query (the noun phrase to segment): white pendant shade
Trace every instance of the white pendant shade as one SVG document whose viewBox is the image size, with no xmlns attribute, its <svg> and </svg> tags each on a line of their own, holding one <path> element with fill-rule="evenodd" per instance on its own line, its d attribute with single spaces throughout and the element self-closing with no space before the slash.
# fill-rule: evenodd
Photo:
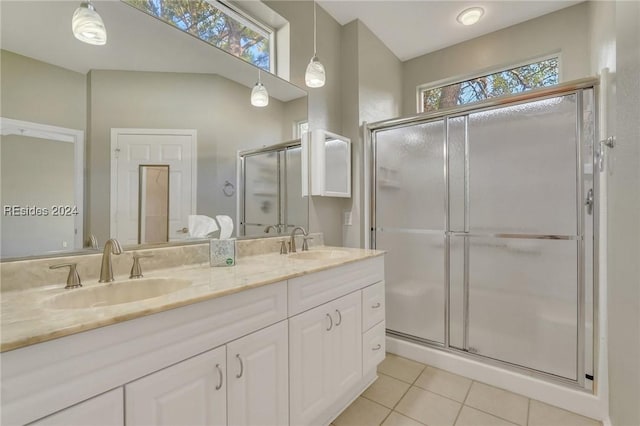
<svg viewBox="0 0 640 426">
<path fill-rule="evenodd" d="M 100 16 L 90 2 L 82 2 L 73 14 L 72 23 L 72 28 L 74 36 L 79 40 L 92 45 L 105 45 L 107 40 L 106 30 L 103 22 Z"/>
<path fill-rule="evenodd" d="M 305 76 L 305 82 L 307 87 L 314 88 L 324 87 L 326 80 L 326 74 L 324 66 L 319 60 L 317 56 L 317 28 L 316 5 L 315 0 L 314 1 L 313 6 L 314 16 L 313 14 L 314 36 L 314 54 L 309 63 L 306 69 Z"/>
<path fill-rule="evenodd" d="M 251 94 L 251 105 L 258 107 L 266 107 L 269 103 L 269 95 L 267 89 L 259 80 L 253 88 Z"/>
<path fill-rule="evenodd" d="M 325 85 L 326 77 L 325 69 L 323 65 L 315 55 L 310 61 L 307 67 L 305 75 L 305 82 L 308 87 L 315 88 L 323 87 Z"/>
</svg>

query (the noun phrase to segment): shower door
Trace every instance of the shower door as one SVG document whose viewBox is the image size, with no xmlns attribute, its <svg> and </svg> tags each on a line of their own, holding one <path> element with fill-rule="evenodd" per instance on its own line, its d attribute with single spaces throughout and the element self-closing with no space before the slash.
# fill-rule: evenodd
<svg viewBox="0 0 640 426">
<path fill-rule="evenodd" d="M 381 131 L 377 134 L 376 146 L 377 178 L 375 193 L 376 203 L 375 218 L 376 228 L 375 237 L 377 247 L 388 251 L 386 266 L 386 292 L 387 312 L 386 325 L 389 330 L 424 340 L 443 344 L 445 339 L 445 243 L 446 239 L 445 180 L 445 129 L 443 119 L 431 122 Z"/>
<path fill-rule="evenodd" d="M 391 334 L 543 373 L 572 382 L 584 383 L 584 373 L 592 374 L 591 350 L 585 350 L 585 342 L 592 343 L 588 330 L 593 314 L 586 291 L 592 292 L 592 280 L 593 203 L 586 207 L 583 200 L 592 195 L 593 89 L 587 89 L 506 105 L 449 114 L 435 120 L 427 118 L 381 126 L 372 132 L 372 149 L 374 155 L 372 237 L 373 247 L 388 251 L 386 267 L 387 327 Z"/>
</svg>

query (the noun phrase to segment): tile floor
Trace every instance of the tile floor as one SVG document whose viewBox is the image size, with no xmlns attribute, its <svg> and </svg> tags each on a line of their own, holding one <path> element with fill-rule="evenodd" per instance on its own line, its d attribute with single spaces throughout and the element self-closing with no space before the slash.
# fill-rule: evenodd
<svg viewBox="0 0 640 426">
<path fill-rule="evenodd" d="M 378 367 L 379 378 L 331 424 L 336 426 L 475 426 L 601 426 L 600 422 L 497 388 L 429 366 L 388 353 L 386 359 Z"/>
</svg>

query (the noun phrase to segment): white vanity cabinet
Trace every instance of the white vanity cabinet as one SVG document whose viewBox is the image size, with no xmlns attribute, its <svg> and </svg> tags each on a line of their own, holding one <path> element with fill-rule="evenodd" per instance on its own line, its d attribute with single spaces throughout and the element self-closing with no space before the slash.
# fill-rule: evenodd
<svg viewBox="0 0 640 426">
<path fill-rule="evenodd" d="M 79 403 L 35 422 L 29 424 L 31 426 L 124 426 L 123 390 L 121 387 L 113 390 Z"/>
<path fill-rule="evenodd" d="M 159 426 L 192 425 L 223 426 L 227 424 L 226 347 L 222 346 L 171 366 L 125 385 L 126 405 L 126 426 L 142 426 L 155 425 Z"/>
<path fill-rule="evenodd" d="M 360 292 L 355 292 L 348 295 L 296 316 L 289 320 L 290 336 L 290 355 L 291 425 L 313 425 L 318 418 L 334 401 L 336 397 L 343 394 L 362 378 L 361 337 L 361 301 Z"/>
<path fill-rule="evenodd" d="M 133 426 L 147 425 L 286 426 L 328 424 L 376 379 L 376 366 L 384 357 L 384 256 L 367 258 L 239 292 L 2 353 L 2 424 Z"/>
<path fill-rule="evenodd" d="M 287 425 L 289 421 L 288 404 L 288 379 L 289 375 L 288 352 L 288 324 L 285 320 L 227 344 L 227 370 L 228 374 L 227 389 L 228 424 L 235 426 L 252 426 L 256 425 L 273 426 Z"/>
</svg>

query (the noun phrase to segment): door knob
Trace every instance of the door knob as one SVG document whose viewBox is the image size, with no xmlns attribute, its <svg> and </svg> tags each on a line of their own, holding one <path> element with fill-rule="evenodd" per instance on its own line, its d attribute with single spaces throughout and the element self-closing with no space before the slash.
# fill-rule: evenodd
<svg viewBox="0 0 640 426">
<path fill-rule="evenodd" d="M 183 228 L 178 230 L 177 233 L 188 233 L 189 231 L 187 227 L 183 227 Z"/>
</svg>

